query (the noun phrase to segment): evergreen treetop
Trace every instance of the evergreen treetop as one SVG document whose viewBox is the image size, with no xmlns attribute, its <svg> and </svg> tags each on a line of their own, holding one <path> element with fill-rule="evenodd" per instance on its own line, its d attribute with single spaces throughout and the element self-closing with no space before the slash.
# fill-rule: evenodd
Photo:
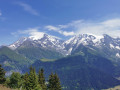
<svg viewBox="0 0 120 90">
<path fill-rule="evenodd" d="M 0 66 L 0 84 L 2 84 L 6 81 L 5 74 L 6 73 L 4 69 L 3 69 L 1 65 Z"/>
</svg>

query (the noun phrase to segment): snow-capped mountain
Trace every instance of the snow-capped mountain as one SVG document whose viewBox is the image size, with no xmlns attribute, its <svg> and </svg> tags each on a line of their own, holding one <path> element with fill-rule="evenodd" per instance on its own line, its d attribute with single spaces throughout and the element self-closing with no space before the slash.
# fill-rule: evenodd
<svg viewBox="0 0 120 90">
<path fill-rule="evenodd" d="M 69 53 L 70 54 L 73 50 L 78 49 L 76 48 L 80 46 L 78 45 L 82 45 L 81 44 L 85 46 L 92 45 L 92 46 L 96 46 L 100 44 L 101 40 L 103 37 L 104 36 L 98 36 L 86 34 L 79 34 L 81 35 L 77 35 L 64 42 L 64 45 Z"/>
<path fill-rule="evenodd" d="M 105 34 L 101 36 L 94 35 L 88 34 L 83 34 L 77 35 L 73 37 L 66 41 L 63 41 L 55 37 L 42 33 L 42 34 L 39 35 L 41 36 L 35 37 L 33 36 L 22 38 L 9 46 L 8 47 L 14 50 L 21 47 L 40 47 L 50 50 L 48 49 L 52 50 L 56 50 L 56 51 L 65 55 L 69 55 L 77 49 L 78 49 L 80 45 L 82 45 L 91 49 L 98 50 L 102 52 L 103 53 L 104 53 L 109 56 L 110 55 L 115 56 L 119 58 L 120 58 L 120 38 L 114 38 L 110 36 Z"/>
<path fill-rule="evenodd" d="M 120 49 L 120 38 L 113 38 L 105 34 L 103 36 L 99 36 L 86 34 L 83 34 L 75 36 L 64 42 L 65 46 L 69 46 L 69 48 L 75 49 L 81 44 L 85 46 L 92 46 L 100 48 L 101 47 L 105 46 L 116 49 Z"/>
<path fill-rule="evenodd" d="M 117 58 L 117 61 L 120 57 L 120 38 L 114 38 L 110 36 L 105 34 L 101 36 L 92 35 L 88 34 L 83 34 L 75 36 L 64 42 L 64 45 L 66 49 L 68 52 L 68 54 L 72 54 L 75 52 L 73 51 L 80 50 L 78 49 L 82 46 L 81 45 L 86 47 L 99 53 L 103 56 L 107 57 L 107 58 L 111 59 L 111 58 L 116 60 Z"/>
<path fill-rule="evenodd" d="M 39 47 L 52 50 L 55 50 L 59 52 L 64 53 L 66 54 L 67 52 L 68 51 L 64 50 L 65 48 L 63 44 L 63 41 L 55 37 L 48 35 L 44 33 L 41 33 L 40 36 L 36 36 L 38 37 L 34 36 L 26 37 L 20 39 L 14 43 L 8 46 L 10 49 L 15 50 L 18 48 L 25 47 Z"/>
<path fill-rule="evenodd" d="M 64 42 L 64 44 L 67 48 L 69 45 L 69 50 L 68 48 L 69 51 L 73 49 L 77 49 L 77 47 L 81 44 L 85 46 L 92 47 L 90 46 L 98 48 L 107 47 L 107 48 L 120 50 L 120 38 L 113 38 L 108 35 L 104 34 L 103 36 L 99 36 L 86 34 L 82 34 L 80 35 L 75 36 Z"/>
<path fill-rule="evenodd" d="M 8 46 L 10 49 L 14 50 L 19 47 L 19 46 L 23 44 L 23 42 L 27 40 L 29 38 L 26 37 L 22 37 L 24 38 L 20 38 L 19 40 L 12 44 Z"/>
</svg>

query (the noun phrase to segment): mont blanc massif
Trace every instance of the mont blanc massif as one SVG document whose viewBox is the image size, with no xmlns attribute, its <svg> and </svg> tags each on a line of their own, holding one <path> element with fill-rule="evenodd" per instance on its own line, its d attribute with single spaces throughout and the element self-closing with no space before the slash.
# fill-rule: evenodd
<svg viewBox="0 0 120 90">
<path fill-rule="evenodd" d="M 12 44 L 7 46 L 1 46 L 0 49 L 0 63 L 7 72 L 6 75 L 10 75 L 12 71 L 16 71 L 22 73 L 24 73 L 29 70 L 29 68 L 31 65 L 36 68 L 38 72 L 39 68 L 44 68 L 45 70 L 46 77 L 52 72 L 57 72 L 61 82 L 62 87 L 64 87 L 63 90 L 96 90 L 107 89 L 115 86 L 120 85 L 120 79 L 119 81 L 120 73 L 120 38 L 114 37 L 112 37 L 106 34 L 100 36 L 89 34 L 81 34 L 74 36 L 67 40 L 62 40 L 44 33 L 41 33 L 39 37 L 32 37 L 34 36 L 20 38 L 19 40 Z"/>
</svg>

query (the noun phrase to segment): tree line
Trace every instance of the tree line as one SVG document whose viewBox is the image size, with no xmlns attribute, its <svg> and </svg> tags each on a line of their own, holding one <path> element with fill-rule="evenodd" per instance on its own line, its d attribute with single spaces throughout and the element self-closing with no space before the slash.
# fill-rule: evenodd
<svg viewBox="0 0 120 90">
<path fill-rule="evenodd" d="M 0 66 L 0 84 L 2 84 L 10 88 L 17 89 L 17 88 L 21 90 L 62 90 L 60 83 L 60 80 L 56 72 L 55 74 L 53 73 L 52 72 L 49 76 L 49 77 L 48 81 L 45 80 L 44 73 L 44 69 L 39 69 L 39 71 L 40 72 L 36 73 L 35 68 L 34 69 L 31 65 L 29 72 L 24 73 L 26 74 L 21 74 L 18 72 L 13 72 L 10 77 L 5 77 L 5 73 L 6 73 L 4 69 L 3 69 L 1 65 Z"/>
</svg>

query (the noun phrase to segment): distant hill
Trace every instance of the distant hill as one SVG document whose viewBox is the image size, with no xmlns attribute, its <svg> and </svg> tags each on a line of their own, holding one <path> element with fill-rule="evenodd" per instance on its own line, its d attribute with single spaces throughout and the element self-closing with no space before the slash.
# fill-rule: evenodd
<svg viewBox="0 0 120 90">
<path fill-rule="evenodd" d="M 87 52 L 90 50 L 84 47 L 83 50 L 81 49 L 84 52 L 81 55 L 79 54 L 71 56 L 66 57 L 53 62 L 41 62 L 40 60 L 36 61 L 33 65 L 37 70 L 37 72 L 39 68 L 45 68 L 45 73 L 49 74 L 51 71 L 55 72 L 55 71 L 57 72 L 59 76 L 63 86 L 65 90 L 81 90 L 89 90 L 90 88 L 94 88 L 96 90 L 107 89 L 105 88 L 113 87 L 117 85 L 120 85 L 120 81 L 114 78 L 114 74 L 116 73 L 116 68 L 112 62 L 112 61 L 103 57 L 98 55 L 91 52 Z"/>
</svg>

